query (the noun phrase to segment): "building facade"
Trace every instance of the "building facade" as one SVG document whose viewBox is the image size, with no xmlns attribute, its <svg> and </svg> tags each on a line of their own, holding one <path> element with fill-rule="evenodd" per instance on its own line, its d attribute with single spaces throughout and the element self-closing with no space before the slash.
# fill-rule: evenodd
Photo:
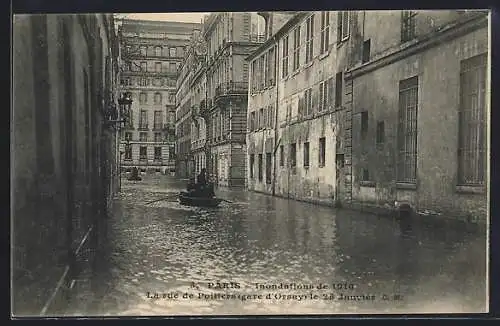
<svg viewBox="0 0 500 326">
<path fill-rule="evenodd" d="M 207 169 L 207 157 L 210 157 L 209 147 L 207 145 L 207 125 L 205 119 L 201 118 L 207 112 L 207 91 L 206 64 L 206 44 L 200 36 L 197 43 L 197 47 L 200 55 L 199 58 L 200 58 L 192 68 L 193 72 L 189 82 L 192 93 L 192 104 L 193 120 L 191 124 L 191 150 L 193 161 L 194 171 L 197 176 L 203 168 Z"/>
<path fill-rule="evenodd" d="M 197 100 L 199 104 L 199 99 L 195 98 L 195 94 L 200 91 L 199 86 L 196 91 L 193 87 L 193 76 L 199 75 L 199 71 L 203 64 L 205 47 L 201 39 L 201 29 L 192 30 L 192 36 L 189 44 L 186 48 L 186 52 L 184 60 L 181 65 L 179 71 L 179 77 L 177 81 L 176 108 L 176 138 L 177 156 L 176 165 L 177 177 L 184 178 L 194 177 L 196 168 L 194 156 L 191 150 L 192 148 L 193 126 L 196 120 L 193 110 Z"/>
<path fill-rule="evenodd" d="M 171 173 L 175 172 L 175 106 L 176 86 L 178 71 L 183 59 L 186 45 L 188 44 L 191 32 L 200 24 L 159 21 L 125 20 L 121 21 L 120 30 L 122 57 L 124 63 L 121 75 L 121 92 L 130 94 L 132 99 L 131 118 L 123 132 L 120 146 L 122 155 L 122 165 L 124 169 L 136 167 L 144 171 L 153 170 Z"/>
<path fill-rule="evenodd" d="M 350 112 L 345 94 L 350 92 L 349 86 L 344 84 L 343 75 L 349 60 L 349 29 L 344 30 L 337 25 L 349 20 L 348 14 L 325 11 L 327 12 L 302 12 L 294 14 L 271 38 L 248 58 L 251 65 L 249 96 L 247 147 L 247 185 L 248 189 L 290 198 L 317 202 L 332 203 L 350 200 L 350 154 L 351 150 L 350 127 Z"/>
<path fill-rule="evenodd" d="M 106 219 L 111 200 L 118 188 L 118 175 L 116 139 L 117 129 L 112 117 L 115 116 L 118 68 L 118 45 L 112 16 L 103 14 L 81 15 L 13 15 L 13 57 L 12 166 L 11 178 L 12 192 L 12 311 L 15 316 L 61 314 L 69 301 L 67 295 L 78 291 L 80 287 L 78 270 L 82 270 L 82 264 L 92 262 L 104 233 L 103 223 Z"/>
<path fill-rule="evenodd" d="M 449 10 L 445 11 L 375 11 L 299 12 L 248 58 L 250 64 L 247 148 L 247 185 L 249 189 L 307 201 L 393 209 L 406 203 L 421 215 L 444 215 L 474 220 L 485 220 L 487 213 L 487 118 L 489 113 L 488 24 L 487 12 Z"/>
<path fill-rule="evenodd" d="M 244 186 L 245 178 L 245 145 L 248 78 L 248 62 L 245 61 L 245 57 L 255 50 L 264 40 L 263 18 L 256 13 L 241 12 L 237 13 L 224 12 L 210 14 L 204 21 L 203 35 L 207 45 L 206 68 L 207 109 L 204 114 L 205 118 L 207 134 L 206 138 L 209 143 L 210 151 L 210 156 L 207 160 L 208 171 L 211 179 L 217 185 L 229 187 L 234 186 Z"/>
<path fill-rule="evenodd" d="M 487 119 L 490 111 L 488 75 L 489 46 L 488 41 L 488 13 L 479 11 L 451 10 L 434 11 L 369 11 L 357 13 L 352 22 L 354 63 L 346 76 L 346 83 L 352 83 L 352 137 L 354 146 L 352 155 L 353 201 L 378 206 L 406 203 L 424 215 L 444 215 L 462 219 L 486 221 L 487 212 L 487 169 L 488 155 Z"/>
</svg>

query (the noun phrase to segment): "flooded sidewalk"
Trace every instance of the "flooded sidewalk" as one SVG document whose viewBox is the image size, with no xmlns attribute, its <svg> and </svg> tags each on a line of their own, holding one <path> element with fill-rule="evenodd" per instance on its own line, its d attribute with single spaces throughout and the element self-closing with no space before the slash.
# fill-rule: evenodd
<svg viewBox="0 0 500 326">
<path fill-rule="evenodd" d="M 185 182 L 161 175 L 145 176 L 141 182 L 123 181 L 121 195 L 117 202 L 107 230 L 108 240 L 92 280 L 93 304 L 81 305 L 72 315 L 175 315 L 298 314 L 483 312 L 486 308 L 486 238 L 481 235 L 453 230 L 428 229 L 423 231 L 401 230 L 399 223 L 376 215 L 326 207 L 239 190 L 217 189 L 215 194 L 228 200 L 216 208 L 202 208 L 183 206 L 178 203 L 176 196 L 185 186 Z"/>
</svg>

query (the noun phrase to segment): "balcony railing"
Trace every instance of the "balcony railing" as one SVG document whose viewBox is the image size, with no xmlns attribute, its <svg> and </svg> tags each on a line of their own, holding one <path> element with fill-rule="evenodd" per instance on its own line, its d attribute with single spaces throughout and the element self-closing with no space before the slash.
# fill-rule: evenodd
<svg viewBox="0 0 500 326">
<path fill-rule="evenodd" d="M 216 98 L 221 96 L 237 94 L 246 94 L 248 90 L 247 89 L 247 83 L 245 82 L 234 82 L 230 81 L 232 82 L 223 83 L 218 86 L 215 91 L 215 96 Z"/>
<path fill-rule="evenodd" d="M 249 38 L 250 42 L 259 43 L 264 43 L 265 41 L 265 35 L 263 34 L 250 34 Z"/>
<path fill-rule="evenodd" d="M 201 138 L 203 139 L 198 139 L 192 142 L 191 144 L 191 148 L 192 150 L 197 149 L 203 148 L 205 146 L 206 140 L 206 139 Z"/>
<path fill-rule="evenodd" d="M 148 124 L 139 124 L 138 129 L 139 130 L 147 130 L 148 128 Z"/>
<path fill-rule="evenodd" d="M 162 77 L 177 77 L 177 71 L 169 71 L 145 70 L 129 70 L 131 71 L 127 71 L 124 73 L 128 76 L 145 76 L 143 75 Z"/>
</svg>

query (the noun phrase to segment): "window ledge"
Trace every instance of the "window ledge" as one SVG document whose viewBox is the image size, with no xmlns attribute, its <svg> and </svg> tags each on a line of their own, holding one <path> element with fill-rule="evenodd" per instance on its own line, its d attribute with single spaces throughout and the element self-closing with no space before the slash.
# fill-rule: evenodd
<svg viewBox="0 0 500 326">
<path fill-rule="evenodd" d="M 306 63 L 305 64 L 303 67 L 304 69 L 308 68 L 312 66 L 314 61 L 313 60 L 312 58 L 311 61 L 310 61 Z"/>
<path fill-rule="evenodd" d="M 373 181 L 360 181 L 360 186 L 367 187 L 375 187 L 376 185 L 377 184 Z"/>
<path fill-rule="evenodd" d="M 329 57 L 327 56 L 331 53 L 330 52 L 329 50 L 319 55 L 318 60 L 320 60 L 320 61 L 327 57 Z"/>
<path fill-rule="evenodd" d="M 404 189 L 413 190 L 417 189 L 417 187 L 416 183 L 409 183 L 397 182 L 396 184 L 396 188 L 399 189 Z"/>
<path fill-rule="evenodd" d="M 485 186 L 481 185 L 456 185 L 456 191 L 457 193 L 468 194 L 484 194 L 486 193 L 486 189 Z"/>
</svg>

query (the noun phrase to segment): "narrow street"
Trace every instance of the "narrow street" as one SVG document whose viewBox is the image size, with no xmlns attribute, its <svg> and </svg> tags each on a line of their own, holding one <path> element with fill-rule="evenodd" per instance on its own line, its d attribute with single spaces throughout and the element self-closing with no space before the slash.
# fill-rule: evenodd
<svg viewBox="0 0 500 326">
<path fill-rule="evenodd" d="M 174 197 L 184 186 L 184 182 L 163 175 L 143 176 L 143 181 L 136 183 L 123 179 L 122 192 L 107 230 L 109 242 L 101 261 L 97 264 L 100 270 L 93 281 L 93 288 L 97 289 L 93 305 L 77 308 L 71 314 L 88 315 L 273 314 L 383 313 L 404 312 L 464 312 L 485 309 L 485 239 L 459 230 L 440 230 L 430 227 L 401 230 L 399 224 L 386 217 L 346 210 L 339 210 L 250 192 L 218 189 L 217 196 L 230 200 L 216 209 L 182 207 Z M 216 298 L 199 297 L 199 293 L 222 293 L 238 295 L 262 295 L 261 299 L 252 297 Z M 210 289 L 207 282 L 238 282 L 241 288 Z M 295 283 L 296 289 L 267 289 L 265 285 Z M 303 285 L 329 284 L 329 289 L 297 289 Z M 150 204 L 146 202 L 164 197 L 168 199 Z M 194 294 L 191 299 L 182 297 L 184 293 Z M 352 297 L 348 300 L 340 298 L 341 294 Z M 157 293 L 161 298 L 147 298 L 151 296 Z M 319 296 L 314 299 L 308 296 L 312 293 Z M 263 284 L 258 289 L 254 283 Z M 264 298 L 271 292 L 271 299 Z M 290 294 L 299 296 L 281 297 Z"/>
</svg>

